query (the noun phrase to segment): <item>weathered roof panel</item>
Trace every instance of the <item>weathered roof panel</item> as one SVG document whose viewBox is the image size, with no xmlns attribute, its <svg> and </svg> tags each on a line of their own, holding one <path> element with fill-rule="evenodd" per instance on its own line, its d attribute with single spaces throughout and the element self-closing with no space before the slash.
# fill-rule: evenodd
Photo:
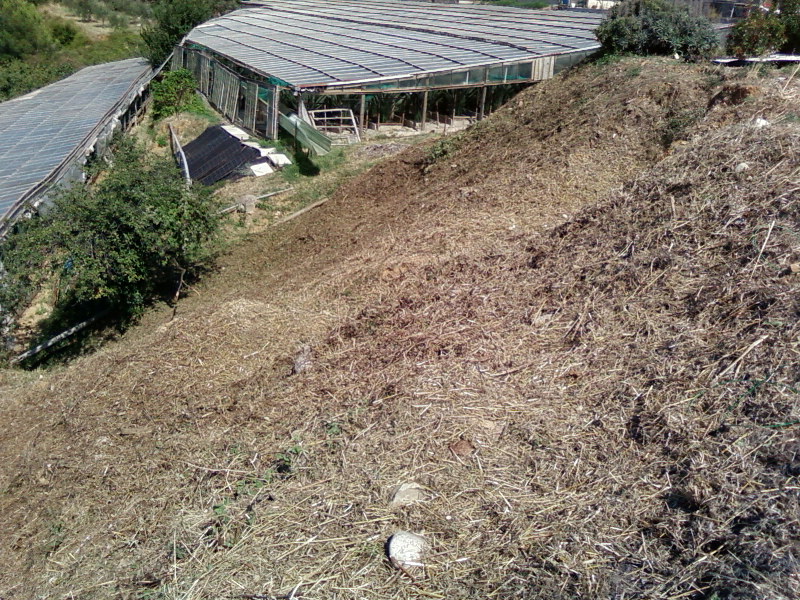
<svg viewBox="0 0 800 600">
<path fill-rule="evenodd" d="M 146 60 L 136 58 L 84 68 L 71 76 L 21 97 L 0 103 L 0 220 L 28 193 L 44 181 L 85 142 L 91 144 L 91 134 L 109 118 L 128 95 L 134 93 L 149 80 L 152 71 Z"/>
<path fill-rule="evenodd" d="M 520 62 L 544 56 L 592 50 L 599 47 L 594 31 L 603 17 L 601 13 L 570 11 L 541 11 L 485 5 L 455 5 L 395 0 L 269 0 L 248 6 L 202 24 L 189 33 L 184 43 L 200 45 L 264 74 L 276 77 L 296 87 L 334 86 L 359 81 L 401 77 L 501 63 Z"/>
</svg>

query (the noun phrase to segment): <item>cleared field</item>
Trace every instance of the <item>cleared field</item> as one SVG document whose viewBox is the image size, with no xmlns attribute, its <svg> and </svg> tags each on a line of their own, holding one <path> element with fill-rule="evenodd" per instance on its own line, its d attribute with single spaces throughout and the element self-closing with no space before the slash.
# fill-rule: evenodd
<svg viewBox="0 0 800 600">
<path fill-rule="evenodd" d="M 642 59 L 582 68 L 526 91 L 505 108 L 462 135 L 403 151 L 342 186 L 326 205 L 242 243 L 177 311 L 154 311 L 123 338 L 61 370 L 6 374 L 0 403 L 6 427 L 0 429 L 0 595 L 9 598 L 541 598 L 793 598 L 799 594 L 800 405 L 797 400 L 798 228 L 798 83 L 785 72 L 757 73 Z M 431 544 L 425 567 L 399 571 L 384 558 L 384 541 L 398 529 L 422 533 Z M 424 488 L 425 501 L 400 507 L 389 504 L 395 486 L 414 481 Z"/>
</svg>

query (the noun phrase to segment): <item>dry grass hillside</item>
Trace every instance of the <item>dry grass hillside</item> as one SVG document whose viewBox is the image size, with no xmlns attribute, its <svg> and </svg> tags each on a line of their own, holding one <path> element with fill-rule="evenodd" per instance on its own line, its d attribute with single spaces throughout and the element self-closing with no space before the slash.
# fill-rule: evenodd
<svg viewBox="0 0 800 600">
<path fill-rule="evenodd" d="M 341 188 L 327 205 L 242 243 L 177 310 L 154 311 L 124 338 L 55 371 L 5 373 L 0 405 L 5 425 L 0 434 L 0 598 L 273 599 L 495 598 L 788 599 L 800 596 L 800 424 L 798 338 L 800 275 L 800 86 L 788 71 L 768 74 L 685 65 L 669 60 L 625 60 L 609 66 L 587 66 L 527 91 L 502 110 L 464 134 L 390 158 Z M 398 529 L 421 533 L 430 543 L 424 566 L 401 572 L 385 559 L 384 541 Z M 403 506 L 390 505 L 393 489 L 411 481 L 424 487 L 425 501 Z"/>
</svg>

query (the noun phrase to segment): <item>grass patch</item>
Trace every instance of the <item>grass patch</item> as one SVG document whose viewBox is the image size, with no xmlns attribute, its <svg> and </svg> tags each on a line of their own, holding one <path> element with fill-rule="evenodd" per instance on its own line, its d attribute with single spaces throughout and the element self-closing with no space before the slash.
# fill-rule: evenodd
<svg viewBox="0 0 800 600">
<path fill-rule="evenodd" d="M 74 65 L 76 69 L 85 66 L 120 60 L 141 55 L 143 44 L 141 37 L 137 32 L 130 30 L 114 30 L 106 37 L 92 41 L 84 33 L 79 33 L 70 44 L 54 54 L 53 60 L 61 63 Z"/>
<path fill-rule="evenodd" d="M 294 187 L 293 204 L 298 209 L 328 197 L 347 179 L 356 175 L 372 165 L 365 163 L 353 164 L 348 159 L 348 150 L 343 147 L 336 147 L 329 153 L 323 156 L 309 157 L 303 151 L 293 154 L 293 164 L 282 169 L 279 174 L 284 183 Z M 284 144 L 273 144 L 278 149 L 291 155 L 291 152 L 286 152 Z M 269 203 L 263 207 L 269 209 Z"/>
</svg>

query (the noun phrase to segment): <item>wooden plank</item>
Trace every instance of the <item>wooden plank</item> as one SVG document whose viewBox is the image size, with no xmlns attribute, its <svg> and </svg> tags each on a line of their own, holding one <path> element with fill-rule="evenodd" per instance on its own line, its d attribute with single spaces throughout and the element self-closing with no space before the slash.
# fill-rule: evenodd
<svg viewBox="0 0 800 600">
<path fill-rule="evenodd" d="M 256 128 L 256 116 L 258 88 L 257 84 L 250 82 L 246 82 L 245 87 L 245 110 L 244 123 L 245 127 L 254 132 Z"/>
<path fill-rule="evenodd" d="M 279 86 L 275 86 L 273 93 L 273 101 L 271 104 L 271 116 L 272 120 L 271 135 L 271 139 L 278 139 L 279 118 L 280 96 L 281 89 Z"/>
<path fill-rule="evenodd" d="M 210 63 L 209 58 L 202 54 L 201 59 L 200 70 L 201 74 L 199 83 L 201 92 L 208 97 L 209 87 L 209 77 Z"/>
<path fill-rule="evenodd" d="M 424 133 L 425 128 L 427 119 L 428 99 L 429 94 L 427 90 L 423 94 L 422 118 L 421 121 L 421 131 Z"/>
<path fill-rule="evenodd" d="M 182 68 L 183 64 L 183 55 L 184 49 L 179 46 L 174 49 L 170 66 L 170 69 L 174 71 Z"/>
</svg>

